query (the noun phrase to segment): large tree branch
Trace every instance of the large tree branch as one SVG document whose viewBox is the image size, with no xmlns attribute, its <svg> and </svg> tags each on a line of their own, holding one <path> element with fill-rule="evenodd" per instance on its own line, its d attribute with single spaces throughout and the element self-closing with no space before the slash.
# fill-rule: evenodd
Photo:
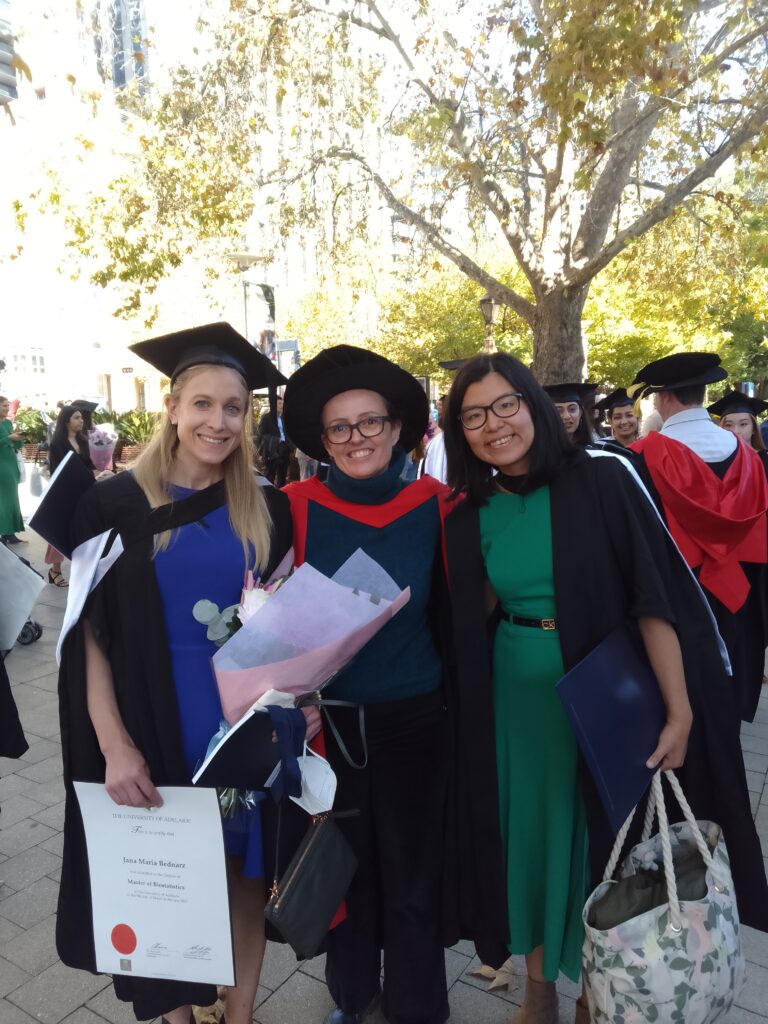
<svg viewBox="0 0 768 1024">
<path fill-rule="evenodd" d="M 569 284 L 576 287 L 586 284 L 634 239 L 639 237 L 670 215 L 673 211 L 695 188 L 708 179 L 734 154 L 761 131 L 768 121 L 768 103 L 764 103 L 753 111 L 739 131 L 735 132 L 721 147 L 701 163 L 678 183 L 666 189 L 664 197 L 652 206 L 632 223 L 617 233 L 609 244 L 598 254 L 576 269 L 569 277 Z"/>
<path fill-rule="evenodd" d="M 398 199 L 386 181 L 370 166 L 365 158 L 352 149 L 341 147 L 334 147 L 318 160 L 327 159 L 354 162 L 364 169 L 391 209 L 398 215 L 416 227 L 435 249 L 451 261 L 466 275 L 490 292 L 497 301 L 511 308 L 528 323 L 532 324 L 536 310 L 535 305 L 515 291 L 497 280 L 446 238 L 437 227 L 412 208 Z"/>
</svg>

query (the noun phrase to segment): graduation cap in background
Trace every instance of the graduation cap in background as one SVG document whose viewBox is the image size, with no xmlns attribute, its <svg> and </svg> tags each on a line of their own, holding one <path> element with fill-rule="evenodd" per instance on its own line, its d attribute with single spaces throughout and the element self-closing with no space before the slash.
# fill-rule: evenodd
<svg viewBox="0 0 768 1024">
<path fill-rule="evenodd" d="M 192 366 L 201 365 L 225 366 L 236 371 L 244 378 L 249 389 L 254 390 L 268 388 L 272 391 L 287 381 L 271 361 L 253 346 L 228 323 L 223 321 L 195 327 L 139 342 L 129 346 L 130 350 L 162 373 L 173 382 L 182 372 Z"/>
<path fill-rule="evenodd" d="M 634 399 L 640 398 L 647 394 L 714 383 L 725 379 L 728 375 L 727 371 L 720 365 L 721 361 L 719 356 L 713 353 L 686 352 L 673 354 L 651 362 L 638 371 L 632 383 L 627 389 L 628 394 Z"/>
<path fill-rule="evenodd" d="M 569 382 L 542 386 L 554 403 L 576 403 L 581 405 L 597 391 L 597 385 L 590 382 Z"/>
<path fill-rule="evenodd" d="M 83 399 L 77 399 L 70 403 L 71 408 L 76 409 L 84 413 L 92 414 L 98 408 L 98 404 L 99 403 Z"/>
<path fill-rule="evenodd" d="M 730 414 L 745 413 L 755 417 L 762 415 L 768 410 L 768 403 L 760 399 L 751 397 L 734 390 L 727 392 L 716 402 L 708 406 L 707 410 L 710 414 L 721 418 Z"/>
<path fill-rule="evenodd" d="M 595 404 L 595 409 L 601 412 L 609 415 L 615 408 L 634 405 L 634 401 L 628 395 L 624 388 L 619 388 L 608 394 L 600 401 Z"/>
<path fill-rule="evenodd" d="M 77 506 L 81 498 L 95 483 L 94 474 L 73 451 L 67 454 L 51 477 L 50 482 L 37 509 L 29 521 L 29 526 L 55 548 L 70 559 L 72 554 L 71 528 Z"/>
</svg>

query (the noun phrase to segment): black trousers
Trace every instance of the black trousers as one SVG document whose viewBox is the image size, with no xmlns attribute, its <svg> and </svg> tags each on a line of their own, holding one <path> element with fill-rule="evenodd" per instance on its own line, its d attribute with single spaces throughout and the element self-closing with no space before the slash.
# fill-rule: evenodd
<svg viewBox="0 0 768 1024">
<path fill-rule="evenodd" d="M 441 691 L 426 696 L 364 707 L 369 762 L 365 769 L 355 770 L 346 763 L 329 728 L 325 729 L 328 757 L 338 779 L 335 810 L 360 808 L 360 817 L 338 821 L 359 860 L 358 870 L 346 897 L 347 919 L 329 933 L 327 941 L 326 980 L 335 1004 L 348 1013 L 362 1012 L 379 991 L 381 950 L 384 954 L 383 1013 L 390 1024 L 442 1024 L 449 1016 L 443 949 L 440 930 L 445 806 L 447 794 L 447 720 Z M 354 760 L 361 763 L 362 755 L 357 709 L 332 709 L 332 718 Z"/>
</svg>

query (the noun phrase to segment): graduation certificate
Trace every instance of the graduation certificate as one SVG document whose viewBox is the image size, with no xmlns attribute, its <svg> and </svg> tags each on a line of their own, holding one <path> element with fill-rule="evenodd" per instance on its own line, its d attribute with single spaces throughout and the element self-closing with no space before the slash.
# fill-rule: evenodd
<svg viewBox="0 0 768 1024">
<path fill-rule="evenodd" d="M 150 810 L 114 804 L 102 784 L 74 782 L 86 835 L 92 898 L 93 925 L 97 970 L 105 973 L 233 986 L 234 971 L 223 835 L 218 798 L 215 789 L 184 787 L 159 787 L 164 806 Z"/>
</svg>

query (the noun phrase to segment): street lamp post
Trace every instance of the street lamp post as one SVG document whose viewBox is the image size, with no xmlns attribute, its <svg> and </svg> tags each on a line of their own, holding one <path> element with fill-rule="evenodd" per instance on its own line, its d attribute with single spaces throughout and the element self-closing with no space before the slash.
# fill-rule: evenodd
<svg viewBox="0 0 768 1024">
<path fill-rule="evenodd" d="M 237 267 L 240 272 L 241 281 L 243 289 L 244 317 L 245 337 L 250 343 L 248 324 L 248 287 L 250 283 L 246 277 L 246 272 L 260 259 L 257 255 L 247 252 L 235 252 L 228 254 L 229 258 Z"/>
<path fill-rule="evenodd" d="M 485 355 L 496 353 L 496 347 L 493 336 L 493 329 L 496 319 L 498 309 L 501 304 L 492 296 L 490 292 L 486 292 L 482 299 L 478 302 L 486 327 L 486 334 L 484 339 L 483 352 Z"/>
</svg>

